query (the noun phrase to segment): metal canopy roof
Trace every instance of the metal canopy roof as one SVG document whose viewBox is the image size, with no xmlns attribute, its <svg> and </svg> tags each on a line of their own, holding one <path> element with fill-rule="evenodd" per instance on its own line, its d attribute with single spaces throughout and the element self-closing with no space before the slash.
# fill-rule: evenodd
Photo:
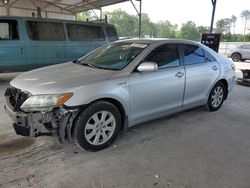
<svg viewBox="0 0 250 188">
<path fill-rule="evenodd" d="M 93 9 L 101 9 L 102 7 L 127 1 L 129 0 L 0 0 L 0 7 L 4 7 L 7 9 L 16 9 L 23 10 L 36 11 L 38 6 L 39 7 L 40 7 L 42 11 L 54 13 L 70 14 L 73 15 L 76 13 Z"/>
</svg>

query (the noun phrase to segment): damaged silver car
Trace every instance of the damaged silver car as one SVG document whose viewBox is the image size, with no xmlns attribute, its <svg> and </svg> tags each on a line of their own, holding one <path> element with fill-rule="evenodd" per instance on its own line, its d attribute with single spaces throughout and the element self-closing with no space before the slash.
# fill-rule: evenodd
<svg viewBox="0 0 250 188">
<path fill-rule="evenodd" d="M 136 40 L 119 41 L 103 46 L 81 58 L 72 62 L 42 68 L 21 74 L 12 80 L 5 94 L 6 100 L 5 110 L 11 117 L 16 134 L 24 136 L 36 137 L 45 135 L 57 136 L 60 142 L 74 142 L 81 148 L 94 151 L 108 147 L 115 139 L 121 130 L 125 130 L 129 127 L 140 123 L 199 106 L 205 106 L 210 111 L 215 111 L 219 109 L 233 87 L 235 81 L 234 70 L 234 64 L 200 43 L 190 41 L 178 40 Z"/>
</svg>

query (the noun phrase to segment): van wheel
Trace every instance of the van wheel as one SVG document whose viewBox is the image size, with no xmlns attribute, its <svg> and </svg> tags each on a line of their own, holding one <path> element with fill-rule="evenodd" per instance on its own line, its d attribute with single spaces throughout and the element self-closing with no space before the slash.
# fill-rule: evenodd
<svg viewBox="0 0 250 188">
<path fill-rule="evenodd" d="M 231 57 L 234 62 L 239 62 L 241 59 L 241 55 L 237 53 L 234 53 L 234 55 L 233 53 Z"/>
<path fill-rule="evenodd" d="M 224 84 L 222 82 L 218 82 L 213 88 L 210 93 L 206 105 L 207 110 L 212 111 L 217 111 L 222 105 L 224 101 L 225 95 L 226 92 Z"/>
<path fill-rule="evenodd" d="M 118 135 L 121 127 L 121 115 L 117 107 L 110 103 L 105 101 L 98 101 L 89 106 L 81 112 L 75 121 L 73 134 L 76 144 L 81 148 L 87 150 L 95 151 L 103 149 L 111 145 Z"/>
</svg>

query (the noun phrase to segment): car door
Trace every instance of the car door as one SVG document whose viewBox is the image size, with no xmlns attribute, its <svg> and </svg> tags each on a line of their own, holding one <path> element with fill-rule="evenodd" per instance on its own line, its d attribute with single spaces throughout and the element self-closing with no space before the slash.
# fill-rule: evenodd
<svg viewBox="0 0 250 188">
<path fill-rule="evenodd" d="M 158 64 L 158 70 L 153 72 L 138 72 L 136 71 L 130 75 L 130 107 L 131 121 L 136 121 L 147 117 L 152 115 L 156 115 L 164 112 L 182 107 L 183 96 L 185 79 L 184 68 L 180 65 L 180 61 L 178 48 L 176 44 L 165 44 L 156 48 L 151 52 L 147 56 L 142 62 L 154 62 Z"/>
<path fill-rule="evenodd" d="M 22 25 L 19 19 L 1 19 L 0 22 L 0 72 L 18 71 L 22 71 L 25 70 L 25 46 L 24 42 L 23 35 Z"/>
<path fill-rule="evenodd" d="M 183 105 L 186 106 L 190 105 L 193 106 L 201 105 L 205 103 L 209 92 L 211 88 L 212 87 L 219 76 L 220 72 L 220 66 L 219 64 L 213 56 L 203 49 L 197 45 L 185 44 L 183 44 L 183 50 L 184 62 L 186 74 L 186 79 L 184 99 Z"/>
<path fill-rule="evenodd" d="M 241 47 L 241 51 L 242 59 L 250 59 L 250 45 L 242 45 Z"/>
</svg>

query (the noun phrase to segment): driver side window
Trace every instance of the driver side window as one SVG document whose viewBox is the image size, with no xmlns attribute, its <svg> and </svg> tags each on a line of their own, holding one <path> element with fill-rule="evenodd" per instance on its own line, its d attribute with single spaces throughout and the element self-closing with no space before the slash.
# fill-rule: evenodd
<svg viewBox="0 0 250 188">
<path fill-rule="evenodd" d="M 158 47 L 151 52 L 144 60 L 144 62 L 154 62 L 158 64 L 158 68 L 161 69 L 165 68 L 176 67 L 180 65 L 180 62 L 178 48 L 176 44 L 165 44 L 163 45 Z"/>
</svg>

